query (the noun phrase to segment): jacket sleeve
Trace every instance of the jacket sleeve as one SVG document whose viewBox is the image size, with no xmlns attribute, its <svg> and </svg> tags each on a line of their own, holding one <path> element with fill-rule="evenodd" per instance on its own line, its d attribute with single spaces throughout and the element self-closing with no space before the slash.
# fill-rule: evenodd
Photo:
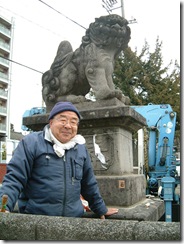
<svg viewBox="0 0 184 244">
<path fill-rule="evenodd" d="M 33 158 L 29 152 L 26 145 L 31 138 L 32 137 L 28 136 L 22 139 L 15 150 L 13 155 L 10 161 L 7 165 L 7 171 L 2 183 L 2 187 L 0 189 L 0 197 L 1 199 L 3 194 L 4 194 L 8 195 L 8 199 L 7 208 L 10 212 L 12 212 L 14 208 L 20 193 L 26 185 L 27 181 L 27 180 L 30 176 L 32 164 L 30 163 L 33 162 Z"/>
<path fill-rule="evenodd" d="M 81 182 L 81 193 L 85 200 L 87 200 L 89 204 L 90 209 L 95 213 L 100 216 L 101 216 L 107 213 L 108 210 L 102 197 L 101 196 L 96 178 L 95 177 L 93 169 L 91 164 L 91 160 L 88 152 L 86 148 L 86 155 L 87 155 L 84 163 L 83 176 L 83 178 Z"/>
</svg>

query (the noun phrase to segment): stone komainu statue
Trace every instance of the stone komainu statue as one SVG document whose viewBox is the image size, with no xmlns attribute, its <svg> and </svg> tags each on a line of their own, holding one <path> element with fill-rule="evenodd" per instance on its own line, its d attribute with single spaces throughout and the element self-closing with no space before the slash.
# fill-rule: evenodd
<svg viewBox="0 0 184 244">
<path fill-rule="evenodd" d="M 131 32 L 126 19 L 118 15 L 112 14 L 113 15 L 103 16 L 96 18 L 94 23 L 91 23 L 85 34 L 82 38 L 82 43 L 79 48 L 73 51 L 71 44 L 67 41 L 62 41 L 58 48 L 56 56 L 49 70 L 44 73 L 42 77 L 42 96 L 47 107 L 51 107 L 58 101 L 70 101 L 74 103 L 78 103 L 86 100 L 85 96 L 89 91 L 91 87 L 97 100 L 103 100 L 116 97 L 124 103 L 126 104 L 126 98 L 119 89 L 116 89 L 112 79 L 112 75 L 114 70 L 114 66 L 115 60 L 123 49 L 127 48 Z"/>
</svg>

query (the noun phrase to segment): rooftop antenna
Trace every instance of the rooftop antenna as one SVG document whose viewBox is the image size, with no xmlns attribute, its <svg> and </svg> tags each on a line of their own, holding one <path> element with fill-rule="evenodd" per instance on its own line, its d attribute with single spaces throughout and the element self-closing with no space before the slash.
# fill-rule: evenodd
<svg viewBox="0 0 184 244">
<path fill-rule="evenodd" d="M 108 13 L 111 14 L 113 10 L 121 8 L 122 17 L 126 18 L 125 17 L 124 5 L 124 1 L 123 0 L 119 0 L 121 1 L 121 6 L 115 7 L 113 6 L 115 5 L 119 2 L 116 0 L 102 0 L 102 7 L 105 8 Z M 132 19 L 127 21 L 129 22 L 128 23 L 130 24 L 137 23 L 136 19 L 132 17 Z"/>
</svg>

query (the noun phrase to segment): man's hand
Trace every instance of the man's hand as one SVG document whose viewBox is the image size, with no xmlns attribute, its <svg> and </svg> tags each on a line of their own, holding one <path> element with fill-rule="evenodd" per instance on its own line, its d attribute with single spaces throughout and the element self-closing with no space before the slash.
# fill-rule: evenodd
<svg viewBox="0 0 184 244">
<path fill-rule="evenodd" d="M 108 208 L 108 210 L 105 215 L 100 216 L 100 219 L 105 219 L 105 216 L 108 216 L 118 213 L 118 210 L 120 209 L 114 208 Z"/>
<path fill-rule="evenodd" d="M 8 195 L 4 194 L 2 197 L 2 205 L 0 211 L 1 212 L 9 212 L 6 210 L 6 206 L 8 199 Z"/>
</svg>

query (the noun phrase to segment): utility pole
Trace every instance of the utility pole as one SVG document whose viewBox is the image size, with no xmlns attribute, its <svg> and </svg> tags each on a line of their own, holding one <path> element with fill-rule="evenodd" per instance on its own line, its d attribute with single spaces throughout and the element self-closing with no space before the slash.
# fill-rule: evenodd
<svg viewBox="0 0 184 244">
<path fill-rule="evenodd" d="M 124 2 L 125 1 L 121 0 L 121 7 L 122 17 L 126 18 L 125 17 L 124 8 Z"/>
</svg>

